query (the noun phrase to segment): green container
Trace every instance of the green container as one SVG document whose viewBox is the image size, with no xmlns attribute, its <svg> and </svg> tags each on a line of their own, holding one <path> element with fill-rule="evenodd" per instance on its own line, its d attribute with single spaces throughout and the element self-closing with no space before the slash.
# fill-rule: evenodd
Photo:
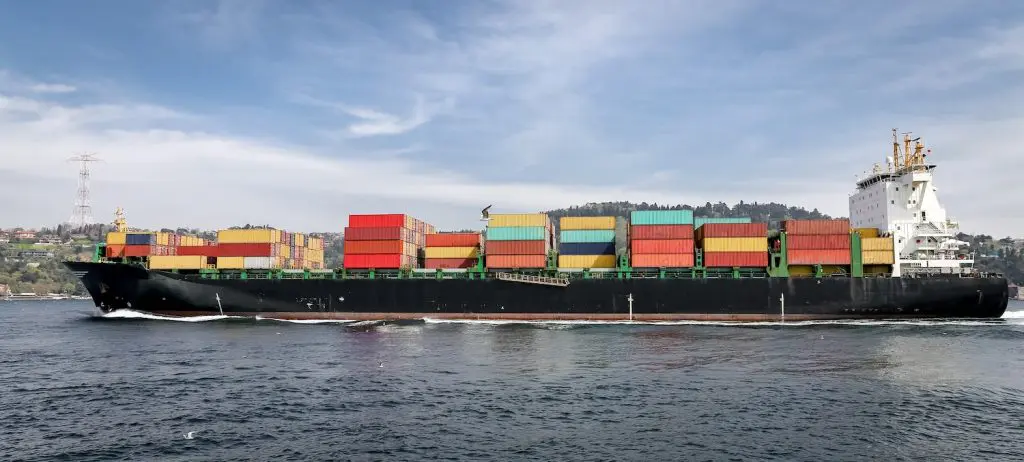
<svg viewBox="0 0 1024 462">
<path fill-rule="evenodd" d="M 566 230 L 560 232 L 560 243 L 614 243 L 616 237 L 615 230 Z"/>
<path fill-rule="evenodd" d="M 546 240 L 546 228 L 541 226 L 534 227 L 488 227 L 486 230 L 486 240 L 502 241 L 525 240 Z"/>
<path fill-rule="evenodd" d="M 656 210 L 654 211 L 632 211 L 630 217 L 630 225 L 684 225 L 693 224 L 693 210 Z"/>
<path fill-rule="evenodd" d="M 697 217 L 693 217 L 693 221 L 695 230 L 699 228 L 704 224 L 740 224 L 751 223 L 752 221 L 750 217 L 725 218 Z"/>
</svg>

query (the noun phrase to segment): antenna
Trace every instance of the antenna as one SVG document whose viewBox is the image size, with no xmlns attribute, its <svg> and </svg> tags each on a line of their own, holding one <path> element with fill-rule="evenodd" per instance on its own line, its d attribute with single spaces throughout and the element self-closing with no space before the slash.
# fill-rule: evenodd
<svg viewBox="0 0 1024 462">
<path fill-rule="evenodd" d="M 73 228 L 80 228 L 94 223 L 91 210 L 89 182 L 90 178 L 89 163 L 102 161 L 92 153 L 84 153 L 68 158 L 66 162 L 78 162 L 80 166 L 77 191 L 72 214 L 68 222 Z"/>
</svg>

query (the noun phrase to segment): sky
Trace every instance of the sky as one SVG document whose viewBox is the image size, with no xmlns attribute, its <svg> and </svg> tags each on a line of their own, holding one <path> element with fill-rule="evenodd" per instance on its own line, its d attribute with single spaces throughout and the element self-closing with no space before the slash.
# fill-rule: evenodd
<svg viewBox="0 0 1024 462">
<path fill-rule="evenodd" d="M 479 209 L 492 204 L 491 213 L 532 212 L 599 201 L 623 200 L 678 204 L 780 202 L 845 217 L 856 178 L 891 153 L 892 128 L 915 133 L 931 148 L 939 197 L 965 232 L 1024 236 L 1021 177 L 1024 164 L 1024 2 L 935 0 L 895 2 L 592 0 L 375 2 L 212 0 L 74 2 L 39 0 L 6 3 L 0 19 L 0 198 L 0 226 L 52 226 L 72 216 L 79 167 L 67 158 L 92 152 L 103 161 L 91 164 L 91 203 L 96 221 L 111 222 L 115 208 L 123 206 L 130 226 L 219 228 L 251 222 L 300 231 L 341 231 L 350 213 L 409 213 L 444 229 L 480 226 Z"/>
</svg>

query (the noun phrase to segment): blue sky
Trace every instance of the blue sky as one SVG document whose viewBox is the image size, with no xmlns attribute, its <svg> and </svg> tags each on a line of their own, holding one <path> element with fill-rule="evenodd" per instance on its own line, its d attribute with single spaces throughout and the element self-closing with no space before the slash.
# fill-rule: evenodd
<svg viewBox="0 0 1024 462">
<path fill-rule="evenodd" d="M 0 217 L 0 226 L 53 224 L 70 216 L 77 169 L 63 161 L 77 152 L 94 152 L 106 161 L 93 167 L 94 217 L 108 222 L 115 207 L 124 206 L 131 225 L 220 227 L 252 221 L 307 231 L 339 230 L 349 213 L 408 212 L 444 228 L 476 226 L 479 208 L 494 203 L 493 212 L 533 211 L 606 199 L 679 203 L 779 201 L 845 216 L 854 176 L 885 158 L 893 127 L 921 135 L 933 150 L 940 197 L 966 231 L 1021 235 L 1024 214 L 1018 213 L 1023 132 L 1024 3 L 987 1 L 830 2 L 686 1 L 593 1 L 359 2 L 247 0 L 142 2 L 110 0 L 88 4 L 41 0 L 8 3 L 0 20 L 0 194 L 19 198 Z"/>
</svg>

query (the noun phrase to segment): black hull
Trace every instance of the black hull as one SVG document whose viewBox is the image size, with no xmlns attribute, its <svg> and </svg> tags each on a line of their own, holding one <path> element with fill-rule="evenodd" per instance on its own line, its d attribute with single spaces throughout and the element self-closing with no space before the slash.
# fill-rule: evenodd
<svg viewBox="0 0 1024 462">
<path fill-rule="evenodd" d="M 409 319 L 506 320 L 602 320 L 669 321 L 673 320 L 748 321 L 930 318 L 1001 318 L 1008 304 L 1008 281 L 1001 277 L 846 278 L 648 279 L 600 279 L 574 280 L 567 288 L 497 280 L 431 279 L 340 279 L 332 280 L 204 279 L 121 264 L 69 262 L 65 264 L 80 277 L 96 304 L 103 312 L 126 308 L 159 315 L 180 316 L 224 315 L 286 319 L 397 320 Z"/>
</svg>

